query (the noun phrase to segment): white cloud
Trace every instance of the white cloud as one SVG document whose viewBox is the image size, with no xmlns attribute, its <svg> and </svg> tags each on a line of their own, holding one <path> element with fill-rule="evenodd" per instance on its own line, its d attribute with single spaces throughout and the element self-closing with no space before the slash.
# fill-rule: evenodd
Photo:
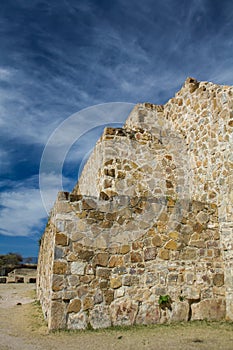
<svg viewBox="0 0 233 350">
<path fill-rule="evenodd" d="M 0 67 L 0 80 L 4 81 L 8 81 L 11 76 L 11 70 L 3 68 Z"/>
<path fill-rule="evenodd" d="M 23 183 L 10 181 L 5 181 L 0 184 L 10 185 L 14 188 L 11 190 L 7 190 L 1 194 L 1 203 L 2 207 L 0 211 L 0 233 L 9 236 L 40 236 L 43 232 L 43 227 L 42 222 L 47 216 L 47 214 L 41 198 L 41 191 L 33 186 L 38 177 L 34 176 Z M 46 195 L 51 208 L 56 198 L 59 187 L 58 180 L 59 177 L 55 174 L 46 174 L 47 180 Z M 64 177 L 64 185 L 66 186 L 71 180 Z"/>
<path fill-rule="evenodd" d="M 76 182 L 72 179 L 65 177 L 58 173 L 54 172 L 48 172 L 44 173 L 40 173 L 40 198 L 42 204 L 43 202 L 43 207 L 45 211 L 49 214 L 50 211 L 56 199 L 57 195 L 59 191 L 65 191 L 68 189 L 66 188 L 74 187 L 75 183 L 73 182 Z"/>
<path fill-rule="evenodd" d="M 46 214 L 41 202 L 40 198 L 40 194 L 39 190 L 23 188 L 17 191 L 9 191 L 2 193 L 1 198 L 2 205 L 4 206 L 0 213 L 0 220 L 1 222 L 0 233 L 5 235 L 14 236 L 30 236 L 38 234 L 38 230 L 41 224 L 41 220 L 45 218 Z"/>
</svg>

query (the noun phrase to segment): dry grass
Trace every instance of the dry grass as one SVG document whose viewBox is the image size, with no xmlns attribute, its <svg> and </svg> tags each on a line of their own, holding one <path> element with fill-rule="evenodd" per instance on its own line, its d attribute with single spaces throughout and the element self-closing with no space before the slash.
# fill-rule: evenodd
<svg viewBox="0 0 233 350">
<path fill-rule="evenodd" d="M 160 325 L 125 327 L 118 327 L 100 330 L 72 331 L 60 331 L 48 333 L 46 323 L 43 318 L 40 305 L 35 301 L 16 306 L 15 304 L 7 308 L 0 307 L 0 325 L 1 329 L 0 338 L 0 350 L 39 350 L 56 349 L 77 350 L 81 349 L 90 350 L 127 350 L 137 350 L 141 349 L 152 350 L 195 350 L 221 350 L 233 350 L 233 324 L 224 322 L 205 322 L 207 321 L 184 323 L 178 323 L 167 325 Z M 10 286 L 8 295 L 13 297 L 14 303 L 21 297 L 33 299 L 35 296 L 34 291 L 27 285 L 15 286 Z M 0 285 L 0 294 L 4 300 L 6 294 L 6 290 Z"/>
</svg>

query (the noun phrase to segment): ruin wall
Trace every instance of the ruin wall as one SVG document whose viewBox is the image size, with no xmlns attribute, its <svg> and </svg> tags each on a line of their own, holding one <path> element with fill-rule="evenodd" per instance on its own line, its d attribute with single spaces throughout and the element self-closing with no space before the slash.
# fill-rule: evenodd
<svg viewBox="0 0 233 350">
<path fill-rule="evenodd" d="M 179 92 L 162 107 L 148 103 L 136 105 L 122 129 L 106 128 L 84 168 L 79 181 L 72 193 L 59 193 L 42 240 L 38 267 L 37 290 L 44 314 L 48 321 L 49 329 L 67 328 L 72 329 L 98 328 L 121 325 L 146 324 L 204 319 L 214 320 L 233 319 L 232 301 L 233 291 L 232 258 L 233 218 L 233 160 L 232 156 L 233 134 L 233 88 L 195 80 L 189 77 Z"/>
</svg>

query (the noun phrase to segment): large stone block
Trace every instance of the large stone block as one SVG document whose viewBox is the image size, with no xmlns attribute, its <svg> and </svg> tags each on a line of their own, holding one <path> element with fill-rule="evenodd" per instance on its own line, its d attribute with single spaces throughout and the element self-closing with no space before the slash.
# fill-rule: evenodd
<svg viewBox="0 0 233 350">
<path fill-rule="evenodd" d="M 85 273 L 85 268 L 87 264 L 83 262 L 77 261 L 71 263 L 71 274 L 78 275 L 84 275 Z"/>
<path fill-rule="evenodd" d="M 69 304 L 68 306 L 67 313 L 73 313 L 71 312 L 78 313 L 81 309 L 81 300 L 77 299 L 73 299 Z"/>
<path fill-rule="evenodd" d="M 136 319 L 136 324 L 145 324 L 143 325 L 155 324 L 159 323 L 160 319 L 160 310 L 159 305 L 157 305 L 154 303 L 144 302 L 140 305 L 139 310 Z"/>
<path fill-rule="evenodd" d="M 172 309 L 171 316 L 170 320 L 173 322 L 177 322 L 188 321 L 189 315 L 189 311 L 190 307 L 188 302 L 186 301 L 179 301 L 181 302 L 176 302 L 172 303 Z"/>
<path fill-rule="evenodd" d="M 203 320 L 205 319 L 211 321 L 217 321 L 225 319 L 226 313 L 226 304 L 224 299 L 206 299 L 208 300 L 203 300 L 198 303 L 192 304 L 191 306 L 192 312 L 192 316 L 191 320 Z"/>
<path fill-rule="evenodd" d="M 123 297 L 124 298 L 120 298 L 115 301 L 110 305 L 110 309 L 111 317 L 113 325 L 133 325 L 135 322 L 136 317 L 138 309 L 138 303 L 130 299 Z"/>
<path fill-rule="evenodd" d="M 78 330 L 85 329 L 87 328 L 88 320 L 87 314 L 84 312 L 80 311 L 79 313 L 71 313 L 68 315 L 67 328 L 71 330 Z"/>
<path fill-rule="evenodd" d="M 66 327 L 66 305 L 64 302 L 60 301 L 52 301 L 51 303 L 51 307 L 50 312 L 48 316 L 48 328 L 51 330 L 58 329 L 62 329 Z"/>
<path fill-rule="evenodd" d="M 108 264 L 109 254 L 104 252 L 102 253 L 97 253 L 94 258 L 93 261 L 93 266 L 99 266 L 106 267 Z"/>
<path fill-rule="evenodd" d="M 55 240 L 56 245 L 67 246 L 69 241 L 68 237 L 66 237 L 68 236 L 62 233 L 56 233 Z"/>
<path fill-rule="evenodd" d="M 64 261 L 54 261 L 53 268 L 53 272 L 54 274 L 63 275 L 67 273 L 67 268 L 68 266 L 66 262 Z"/>
<path fill-rule="evenodd" d="M 89 318 L 90 325 L 95 329 L 111 327 L 111 320 L 110 316 L 109 307 L 107 306 L 101 305 L 97 305 L 90 311 Z"/>
<path fill-rule="evenodd" d="M 92 309 L 94 305 L 94 301 L 92 297 L 89 297 L 87 296 L 83 299 L 82 304 L 82 308 L 83 310 L 87 310 Z"/>
<path fill-rule="evenodd" d="M 185 286 L 183 289 L 183 297 L 184 295 L 185 299 L 192 300 L 199 300 L 200 298 L 201 289 L 199 287 L 193 286 Z"/>
</svg>

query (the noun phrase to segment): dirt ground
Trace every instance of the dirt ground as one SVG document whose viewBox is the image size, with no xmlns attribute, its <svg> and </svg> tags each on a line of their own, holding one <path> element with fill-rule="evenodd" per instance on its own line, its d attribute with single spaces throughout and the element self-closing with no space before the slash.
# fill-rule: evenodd
<svg viewBox="0 0 233 350">
<path fill-rule="evenodd" d="M 80 350 L 88 350 L 92 349 L 99 350 L 137 350 L 141 349 L 156 350 L 208 350 L 233 350 L 233 323 L 221 323 L 195 322 L 183 324 L 160 325 L 123 328 L 94 331 L 80 331 L 72 332 L 64 331 L 52 333 L 48 333 L 46 324 L 41 313 L 40 307 L 35 300 L 35 285 L 31 284 L 0 284 L 0 350 L 61 350 Z"/>
</svg>

